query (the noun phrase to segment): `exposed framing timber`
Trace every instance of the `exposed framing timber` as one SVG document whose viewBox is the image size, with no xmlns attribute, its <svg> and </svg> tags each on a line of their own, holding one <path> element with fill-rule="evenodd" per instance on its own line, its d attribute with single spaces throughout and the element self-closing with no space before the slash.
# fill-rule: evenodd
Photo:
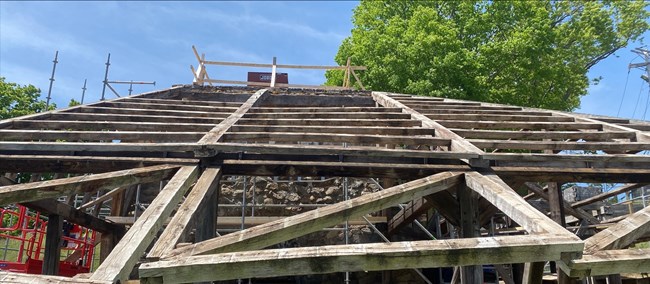
<svg viewBox="0 0 650 284">
<path fill-rule="evenodd" d="M 181 239 L 184 233 L 188 229 L 188 225 L 195 216 L 199 209 L 204 207 L 209 200 L 209 197 L 214 194 L 218 187 L 222 172 L 220 168 L 206 168 L 203 172 L 195 185 L 172 218 L 171 220 L 150 251 L 147 256 L 148 259 L 158 259 L 167 251 L 174 249 Z"/>
<path fill-rule="evenodd" d="M 611 250 L 599 251 L 593 254 L 583 256 L 582 258 L 573 260 L 568 263 L 562 262 L 558 262 L 561 268 L 571 277 L 577 277 L 581 278 L 586 277 L 625 273 L 650 273 L 650 249 L 624 249 L 620 250 Z"/>
<path fill-rule="evenodd" d="M 620 221 L 615 225 L 611 226 L 587 239 L 585 242 L 585 254 L 592 254 L 600 250 L 613 249 L 620 249 L 624 248 L 632 243 L 637 239 L 650 231 L 650 207 L 646 207 L 643 209 L 638 211 L 626 218 Z"/>
<path fill-rule="evenodd" d="M 415 268 L 459 266 L 549 260 L 560 260 L 566 252 L 581 250 L 583 244 L 578 240 L 570 240 L 564 237 L 550 236 L 529 236 L 525 238 L 518 236 L 497 237 L 406 242 L 380 243 L 313 247 L 252 251 L 180 258 L 143 264 L 139 269 L 141 280 L 151 283 L 170 283 L 212 281 L 244 278 L 331 273 L 343 271 L 373 271 Z"/>
<path fill-rule="evenodd" d="M 380 210 L 401 202 L 405 202 L 448 189 L 460 183 L 462 178 L 462 173 L 456 172 L 446 172 L 427 177 L 396 186 L 374 193 L 367 194 L 353 199 L 313 210 L 255 227 L 176 249 L 162 258 L 175 258 L 193 255 L 256 249 L 260 249 L 282 241 L 291 239 L 331 226 L 339 224 L 350 218 L 358 217 L 368 213 Z"/>
<path fill-rule="evenodd" d="M 154 238 L 159 229 L 163 226 L 163 222 L 169 217 L 185 193 L 194 182 L 198 175 L 198 166 L 185 166 L 180 169 L 172 178 L 130 229 L 115 247 L 109 255 L 93 274 L 89 279 L 114 282 L 125 280 L 128 276 L 141 255 L 146 249 Z"/>
<path fill-rule="evenodd" d="M 105 189 L 111 189 L 117 187 L 150 182 L 157 181 L 169 178 L 180 167 L 172 165 L 161 165 L 106 173 L 51 180 L 46 181 L 12 185 L 0 187 L 0 205 L 4 205 L 22 202 L 26 202 L 80 193 Z"/>
</svg>

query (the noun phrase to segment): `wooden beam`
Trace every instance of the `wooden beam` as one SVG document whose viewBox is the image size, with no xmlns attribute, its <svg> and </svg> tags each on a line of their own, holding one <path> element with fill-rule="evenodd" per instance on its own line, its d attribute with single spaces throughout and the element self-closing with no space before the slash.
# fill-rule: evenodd
<svg viewBox="0 0 650 284">
<path fill-rule="evenodd" d="M 570 207 L 576 208 L 592 204 L 617 195 L 623 193 L 645 186 L 647 184 L 626 184 L 614 189 L 583 200 L 572 203 Z"/>
<path fill-rule="evenodd" d="M 466 185 L 478 193 L 530 233 L 547 233 L 567 236 L 567 238 L 578 239 L 576 236 L 567 231 L 561 226 L 551 220 L 542 213 L 534 208 L 513 190 L 506 185 L 498 182 L 488 177 L 475 172 L 469 172 L 465 174 Z"/>
<path fill-rule="evenodd" d="M 587 141 L 608 141 L 614 139 L 632 139 L 635 137 L 634 133 L 621 131 L 614 132 L 606 131 L 522 131 L 500 130 L 490 130 L 468 129 L 452 128 L 450 130 L 467 139 L 522 139 L 529 140 L 538 139 L 579 140 L 581 139 Z"/>
<path fill-rule="evenodd" d="M 625 273 L 650 273 L 650 249 L 625 249 L 621 250 L 610 250 L 600 251 L 593 254 L 585 254 L 582 258 L 573 260 L 568 263 L 560 262 L 562 268 L 570 277 L 579 277 L 598 276 Z"/>
<path fill-rule="evenodd" d="M 575 120 L 569 117 L 555 116 L 544 116 L 522 115 L 512 115 L 490 114 L 451 114 L 448 113 L 444 114 L 426 114 L 426 116 L 432 119 L 437 120 L 476 120 L 499 121 L 516 121 L 539 122 L 572 122 Z"/>
<path fill-rule="evenodd" d="M 92 280 L 80 278 L 73 278 L 58 276 L 40 275 L 21 273 L 13 272 L 9 272 L 0 270 L 0 282 L 4 283 L 21 284 L 43 283 L 52 284 L 68 284 L 72 283 L 87 284 L 110 284 L 111 282 L 106 281 L 102 281 Z"/>
<path fill-rule="evenodd" d="M 45 200 L 41 200 L 24 203 L 21 205 L 48 215 L 57 215 L 70 222 L 102 233 L 115 233 L 120 234 L 124 232 L 125 230 L 124 226 L 111 223 L 70 206 L 64 203 L 56 201 L 55 199 L 49 199 Z"/>
<path fill-rule="evenodd" d="M 419 121 L 408 119 L 339 119 L 335 118 L 329 119 L 301 119 L 291 118 L 283 119 L 285 118 L 277 119 L 264 119 L 242 118 L 238 124 L 245 125 L 289 125 L 312 126 L 374 126 L 397 127 L 418 127 L 422 126 Z"/>
<path fill-rule="evenodd" d="M 413 200 L 407 203 L 406 206 L 393 216 L 388 222 L 387 227 L 387 231 L 388 235 L 394 234 L 401 228 L 409 224 L 433 207 L 434 204 L 426 198 L 421 198 L 419 199 Z"/>
<path fill-rule="evenodd" d="M 80 193 L 105 189 L 111 189 L 117 187 L 150 182 L 166 179 L 172 175 L 180 166 L 171 165 L 154 166 L 90 175 L 59 179 L 0 187 L 0 205 L 39 200 Z"/>
<path fill-rule="evenodd" d="M 591 224 L 596 224 L 601 223 L 597 219 L 584 210 L 577 208 L 573 208 L 569 206 L 563 201 L 562 205 L 565 211 L 570 214 L 577 218 L 587 220 Z M 536 184 L 528 182 L 529 183 L 525 183 L 526 187 L 540 197 L 550 202 L 550 196 L 544 192 L 543 188 Z"/>
<path fill-rule="evenodd" d="M 542 284 L 544 269 L 546 262 L 535 261 L 537 262 L 525 262 L 522 283 L 525 284 Z"/>
<path fill-rule="evenodd" d="M 35 155 L 0 155 L 0 160 L 4 161 L 0 165 L 0 172 L 10 172 L 14 173 L 25 172 L 31 172 L 35 173 L 42 172 L 74 173 L 74 174 L 94 172 L 92 173 L 99 173 L 143 167 L 166 164 L 181 166 L 197 164 L 199 159 L 167 158 L 137 157 L 113 157 L 91 156 Z"/>
<path fill-rule="evenodd" d="M 42 274 L 47 275 L 59 275 L 59 262 L 61 254 L 62 235 L 63 225 L 63 220 L 60 215 L 52 214 L 48 214 L 48 221 L 46 231 L 45 246 L 42 267 Z"/>
<path fill-rule="evenodd" d="M 119 140 L 123 142 L 134 141 L 148 141 L 152 140 L 158 142 L 184 142 L 195 141 L 204 135 L 204 132 L 162 132 L 140 131 L 78 131 L 56 130 L 30 130 L 22 129 L 18 130 L 10 129 L 0 129 L 0 136 L 2 140 L 37 140 L 41 141 L 54 140 L 58 140 L 75 141 L 79 140 L 90 141 L 106 141 Z"/>
<path fill-rule="evenodd" d="M 312 133 L 316 132 L 321 133 L 336 133 L 362 135 L 388 135 L 411 136 L 419 135 L 419 136 L 435 134 L 435 130 L 431 128 L 417 127 L 380 127 L 372 126 L 364 127 L 342 126 L 304 126 L 284 125 L 280 126 L 270 125 L 259 126 L 251 125 L 235 125 L 231 127 L 230 131 L 234 133 L 239 132 L 287 132 Z"/>
<path fill-rule="evenodd" d="M 460 185 L 457 189 L 457 197 L 460 209 L 460 233 L 462 238 L 471 238 L 480 236 L 479 231 L 480 227 L 478 217 L 478 194 L 470 188 L 464 185 Z M 465 284 L 478 283 L 483 283 L 483 269 L 481 265 L 474 265 L 472 266 L 461 266 L 460 271 L 461 283 Z"/>
<path fill-rule="evenodd" d="M 601 250 L 612 249 L 620 249 L 624 248 L 632 243 L 637 239 L 650 231 L 650 207 L 645 207 L 645 208 L 636 212 L 630 216 L 620 221 L 615 225 L 608 228 L 592 236 L 585 241 L 585 253 L 591 254 Z"/>
<path fill-rule="evenodd" d="M 392 136 L 388 135 L 371 135 L 349 134 L 315 133 L 292 133 L 286 132 L 282 133 L 268 132 L 236 132 L 224 134 L 224 141 L 230 142 L 233 141 L 245 141 L 266 142 L 270 141 L 279 142 L 326 142 L 341 143 L 364 144 L 387 144 L 410 145 L 445 146 L 449 146 L 451 142 L 449 139 L 445 139 L 433 137 Z"/>
<path fill-rule="evenodd" d="M 194 218 L 197 211 L 205 206 L 209 200 L 208 197 L 214 194 L 218 187 L 222 172 L 220 168 L 206 168 L 203 172 L 195 185 L 172 218 L 146 257 L 149 259 L 159 259 L 165 253 L 175 248 L 176 244 L 180 242 L 182 237 L 188 228 L 190 221 Z"/>
<path fill-rule="evenodd" d="M 84 142 L 10 142 L 0 141 L 0 151 L 80 151 L 96 151 L 119 152 L 125 151 L 144 152 L 190 152 L 200 147 L 194 143 L 115 143 L 107 142 L 103 143 L 91 142 L 86 143 Z"/>
<path fill-rule="evenodd" d="M 164 256 L 164 258 L 181 257 L 191 255 L 259 249 L 287 240 L 291 239 L 331 226 L 339 224 L 348 219 L 361 216 L 368 213 L 377 211 L 398 203 L 404 202 L 445 190 L 458 184 L 462 177 L 462 173 L 454 172 L 445 172 L 396 186 L 374 193 L 367 194 L 353 199 L 302 213 L 287 218 L 226 235 L 210 240 L 179 248 Z"/>
<path fill-rule="evenodd" d="M 388 112 L 392 113 L 397 112 L 401 112 L 401 109 L 397 108 L 377 107 L 349 107 L 343 106 L 345 107 L 254 107 L 249 110 L 247 114 L 275 113 L 322 113 L 320 112 L 327 113 L 335 112 L 339 113 L 343 112 L 358 113 L 366 113 L 370 112 L 375 113 L 383 113 Z"/>
<path fill-rule="evenodd" d="M 601 150 L 606 152 L 611 151 L 642 151 L 650 149 L 650 143 L 624 142 L 574 142 L 552 141 L 516 141 L 512 140 L 508 141 L 504 140 L 493 140 L 469 139 L 468 141 L 480 148 L 499 149 L 513 149 L 536 150 L 552 150 L 556 151 L 565 150 Z"/>
<path fill-rule="evenodd" d="M 580 241 L 554 236 L 537 237 L 533 236 L 506 236 L 496 237 L 426 241 L 379 243 L 263 250 L 200 256 L 193 256 L 141 264 L 139 272 L 142 282 L 153 278 L 166 283 L 213 281 L 246 278 L 331 273 L 345 271 L 376 271 L 417 268 L 460 266 L 553 260 L 559 260 L 564 252 L 581 250 L 582 245 Z"/>
<path fill-rule="evenodd" d="M 125 280 L 142 254 L 153 240 L 159 229 L 163 226 L 163 222 L 169 217 L 188 189 L 196 180 L 198 173 L 198 167 L 194 166 L 185 166 L 180 169 L 172 178 L 142 214 L 136 222 L 117 245 L 106 259 L 97 269 L 89 279 L 96 280 L 115 282 Z"/>
<path fill-rule="evenodd" d="M 212 129 L 203 137 L 198 141 L 198 145 L 203 145 L 208 144 L 215 143 L 219 142 L 222 138 L 223 134 L 227 132 L 232 126 L 240 120 L 249 109 L 257 105 L 266 99 L 271 93 L 266 89 L 261 89 L 251 96 L 238 109 L 216 126 Z M 200 151 L 197 153 L 199 157 L 212 156 L 212 153 L 205 153 L 205 151 Z"/>
<path fill-rule="evenodd" d="M 351 112 L 347 111 L 345 112 L 284 112 L 252 113 L 248 113 L 243 117 L 254 119 L 410 119 L 410 115 L 405 113 L 397 112 Z"/>
<path fill-rule="evenodd" d="M 203 131 L 209 131 L 215 124 L 195 123 L 148 122 L 142 122 L 136 123 L 130 122 L 108 121 L 87 121 L 35 120 L 20 120 L 14 122 L 12 128 L 17 129 L 49 129 L 72 130 L 87 130 L 102 131 L 106 130 L 129 131 L 175 131 L 180 132 Z"/>
</svg>

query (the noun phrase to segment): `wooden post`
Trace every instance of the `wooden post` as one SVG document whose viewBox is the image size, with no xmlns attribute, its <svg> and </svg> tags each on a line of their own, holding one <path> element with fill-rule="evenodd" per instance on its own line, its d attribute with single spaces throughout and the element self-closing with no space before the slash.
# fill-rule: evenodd
<svg viewBox="0 0 650 284">
<path fill-rule="evenodd" d="M 523 275 L 523 279 L 522 283 L 525 284 L 541 284 L 542 282 L 543 273 L 545 264 L 545 262 L 533 262 L 531 263 L 525 263 Z"/>
<path fill-rule="evenodd" d="M 53 214 L 48 216 L 48 222 L 46 232 L 45 248 L 43 261 L 42 272 L 43 275 L 58 275 L 59 269 L 59 264 L 61 244 L 61 237 L 63 226 L 63 220 L 60 215 Z"/>
<path fill-rule="evenodd" d="M 276 73 L 277 75 L 276 68 L 277 70 L 276 61 L 276 57 L 273 57 L 272 70 L 270 86 L 271 88 L 275 87 L 276 79 Z"/>
<path fill-rule="evenodd" d="M 479 237 L 478 210 L 478 194 L 470 188 L 466 186 L 459 186 L 457 190 L 457 197 L 459 202 L 461 215 L 461 237 L 466 238 Z M 461 283 L 465 284 L 478 283 L 483 283 L 483 271 L 481 265 L 475 265 L 473 266 L 467 266 L 461 267 Z"/>
</svg>

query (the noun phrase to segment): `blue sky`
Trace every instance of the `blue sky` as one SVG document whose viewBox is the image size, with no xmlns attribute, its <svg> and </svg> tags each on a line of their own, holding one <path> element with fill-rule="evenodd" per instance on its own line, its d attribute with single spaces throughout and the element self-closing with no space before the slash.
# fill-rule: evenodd
<svg viewBox="0 0 650 284">
<path fill-rule="evenodd" d="M 6 77 L 7 81 L 36 85 L 46 96 L 55 50 L 60 51 L 53 91 L 53 100 L 59 107 L 66 106 L 71 97 L 79 100 L 84 79 L 89 79 L 85 103 L 96 101 L 100 98 L 107 53 L 112 53 L 109 80 L 157 81 L 157 86 L 142 85 L 133 87 L 135 93 L 167 88 L 174 84 L 189 84 L 193 78 L 188 65 L 198 65 L 190 47 L 194 44 L 207 60 L 270 63 L 274 55 L 282 64 L 335 65 L 334 58 L 342 39 L 350 34 L 352 10 L 358 3 L 350 1 L 326 2 L 101 2 L 12 2 L 0 1 L 0 76 Z M 589 76 L 603 76 L 600 85 L 590 87 L 588 96 L 583 98 L 579 112 L 616 116 L 623 92 L 623 88 L 627 75 L 627 66 L 636 56 L 628 48 L 617 53 L 594 67 Z M 631 70 L 620 116 L 641 118 L 648 101 L 648 85 L 641 91 L 641 70 Z M 208 72 L 212 78 L 245 80 L 246 71 L 267 71 L 253 69 L 210 66 Z M 324 80 L 323 71 L 278 70 L 289 72 L 290 83 L 307 84 L 321 84 Z M 115 87 L 122 96 L 128 93 L 126 85 L 119 85 Z M 632 43 L 629 48 L 638 47 L 640 43 Z M 650 32 L 644 35 L 650 41 Z"/>
</svg>

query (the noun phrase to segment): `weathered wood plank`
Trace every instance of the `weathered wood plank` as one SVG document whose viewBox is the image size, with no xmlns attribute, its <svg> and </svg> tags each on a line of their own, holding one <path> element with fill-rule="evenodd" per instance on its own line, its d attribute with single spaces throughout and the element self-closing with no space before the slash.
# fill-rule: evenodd
<svg viewBox="0 0 650 284">
<path fill-rule="evenodd" d="M 314 113 L 323 112 L 327 113 L 334 112 L 353 112 L 351 113 L 360 112 L 401 112 L 401 109 L 397 108 L 375 107 L 253 107 L 247 112 L 252 114 L 267 113 L 299 113 L 303 112 Z"/>
<path fill-rule="evenodd" d="M 207 105 L 194 105 L 172 104 L 174 105 L 149 102 L 145 103 L 124 101 L 119 102 L 104 102 L 98 105 L 98 106 L 118 108 L 138 108 L 160 110 L 169 110 L 192 111 L 197 111 L 220 112 L 231 112 L 235 110 L 228 107 L 215 106 Z"/>
<path fill-rule="evenodd" d="M 0 140 L 36 140 L 40 141 L 47 140 L 56 140 L 75 141 L 79 140 L 90 141 L 110 141 L 114 140 L 127 141 L 145 141 L 168 142 L 178 142 L 195 141 L 201 138 L 206 133 L 202 132 L 155 132 L 133 131 L 78 131 L 56 130 L 26 130 L 0 129 Z"/>
<path fill-rule="evenodd" d="M 48 199 L 46 200 L 40 200 L 31 202 L 21 203 L 23 205 L 29 208 L 40 212 L 47 215 L 51 214 L 60 216 L 69 222 L 103 233 L 115 233 L 120 234 L 124 232 L 125 230 L 124 226 L 107 222 L 106 220 L 93 216 L 66 204 L 55 200 L 56 199 Z"/>
<path fill-rule="evenodd" d="M 23 172 L 37 172 L 82 173 L 99 173 L 157 165 L 167 164 L 179 166 L 197 164 L 199 159 L 165 158 L 137 157 L 113 157 L 91 156 L 70 156 L 54 155 L 50 156 L 42 155 L 0 155 L 0 160 L 4 162 L 0 164 L 0 171 L 16 173 Z"/>
<path fill-rule="evenodd" d="M 488 177 L 475 172 L 469 172 L 465 174 L 466 185 L 478 193 L 530 233 L 547 233 L 567 236 L 567 238 L 573 238 L 579 240 L 576 236 L 567 231 L 561 226 L 551 220 L 542 213 L 534 208 L 513 190 L 505 185 L 494 181 Z"/>
<path fill-rule="evenodd" d="M 225 143 L 221 143 L 205 145 L 204 147 L 216 153 L 221 152 L 246 152 L 266 154 L 284 154 L 307 155 L 337 155 L 391 157 L 420 157 L 444 159 L 462 159 L 479 158 L 478 154 L 463 152 L 433 151 L 423 150 L 387 149 L 376 147 L 363 147 L 357 146 L 353 147 L 349 147 L 326 145 L 309 145 L 289 144 L 285 145 L 279 144 L 257 144 L 235 143 Z M 0 149 L 2 149 L 2 144 L 0 144 Z"/>
<path fill-rule="evenodd" d="M 308 133 L 274 132 L 232 132 L 224 134 L 224 141 L 228 142 L 233 141 L 249 141 L 266 142 L 270 141 L 281 142 L 327 142 L 342 143 L 365 144 L 395 144 L 441 146 L 449 146 L 451 142 L 447 139 L 432 137 L 390 136 L 392 135 L 372 135 L 350 134 L 331 134 L 333 133 L 323 134 L 322 132 Z"/>
<path fill-rule="evenodd" d="M 579 277 L 596 276 L 625 273 L 650 273 L 650 249 L 624 249 L 622 250 L 610 250 L 600 251 L 590 255 L 588 254 L 583 255 L 582 258 L 573 260 L 568 263 L 558 262 L 563 270 L 571 277 Z"/>
<path fill-rule="evenodd" d="M 416 268 L 440 267 L 554 260 L 560 259 L 563 253 L 581 250 L 581 242 L 555 236 L 536 237 L 507 236 L 509 237 L 497 237 L 424 241 L 363 244 L 279 249 L 187 257 L 142 264 L 139 270 L 141 280 L 156 278 L 165 283 L 211 281 L 255 277 L 269 277 L 329 273 L 345 271 L 377 271 Z"/>
<path fill-rule="evenodd" d="M 98 113 L 92 113 L 60 112 L 62 113 L 51 114 L 49 119 L 57 120 L 80 121 L 105 121 L 128 122 L 133 122 L 137 123 L 142 122 L 167 123 L 210 124 L 215 124 L 220 123 L 223 119 L 216 115 L 214 118 L 206 117 L 200 117 L 161 115 L 150 115 L 128 114 Z"/>
<path fill-rule="evenodd" d="M 552 150 L 556 151 L 567 150 L 591 150 L 614 151 L 642 151 L 650 149 L 650 143 L 626 142 L 575 142 L 553 141 L 537 141 L 493 140 L 469 139 L 468 141 L 480 148 L 499 149 L 512 149 L 535 150 Z"/>
<path fill-rule="evenodd" d="M 247 113 L 243 118 L 258 119 L 410 119 L 410 115 L 399 112 L 395 113 L 385 112 L 284 112 L 282 113 Z"/>
<path fill-rule="evenodd" d="M 170 177 L 180 166 L 171 165 L 154 166 L 90 175 L 21 184 L 0 187 L 0 205 L 4 205 L 21 202 L 26 202 L 57 197 L 62 196 L 104 189 L 111 189 L 117 187 L 150 182 L 162 180 Z"/>
<path fill-rule="evenodd" d="M 390 235 L 394 234 L 401 228 L 409 224 L 435 205 L 426 198 L 421 198 L 414 200 L 410 201 L 406 206 L 397 213 L 388 221 L 387 227 L 387 233 Z"/>
<path fill-rule="evenodd" d="M 223 109 L 229 109 L 232 111 L 236 110 L 242 103 L 236 102 L 226 102 L 210 101 L 189 99 L 185 98 L 181 99 L 172 99 L 168 98 L 166 99 L 144 98 L 129 98 L 127 102 L 152 103 L 164 104 L 175 105 L 179 105 L 202 106 L 210 106 L 227 107 Z"/>
<path fill-rule="evenodd" d="M 533 122 L 572 122 L 575 120 L 571 117 L 555 116 L 544 116 L 522 115 L 510 115 L 488 114 L 427 114 L 426 116 L 432 119 L 437 120 L 475 120 L 481 121 L 485 120 L 492 121 L 508 121 L 512 122 L 516 121 Z"/>
<path fill-rule="evenodd" d="M 592 236 L 585 241 L 585 253 L 592 254 L 600 250 L 613 249 L 620 249 L 624 248 L 632 243 L 637 239 L 650 231 L 650 207 L 645 207 L 645 208 L 636 212 L 630 216 L 620 221 L 615 225 L 608 228 Z"/>
<path fill-rule="evenodd" d="M 591 224 L 596 224 L 601 223 L 597 219 L 582 209 L 576 208 L 575 209 L 568 205 L 564 202 L 562 202 L 563 208 L 566 212 L 572 215 L 577 218 L 585 220 Z M 546 194 L 542 188 L 538 185 L 534 183 L 527 182 L 525 184 L 528 189 L 547 201 L 551 202 L 550 199 L 549 194 Z"/>
<path fill-rule="evenodd" d="M 195 182 L 198 175 L 198 167 L 194 166 L 187 166 L 181 168 L 167 184 L 142 214 L 136 222 L 115 247 L 108 257 L 97 269 L 90 278 L 91 280 L 112 281 L 110 282 L 122 281 L 126 279 L 142 253 L 146 250 L 165 220 L 169 217 L 190 186 Z"/>
<path fill-rule="evenodd" d="M 187 229 L 191 219 L 196 218 L 195 215 L 199 209 L 206 205 L 209 196 L 212 196 L 217 189 L 222 172 L 220 168 L 206 168 L 203 172 L 195 185 L 174 215 L 169 223 L 152 248 L 148 253 L 147 258 L 152 259 L 158 259 L 167 251 L 172 250 L 181 239 L 182 236 Z"/>
<path fill-rule="evenodd" d="M 308 132 L 331 133 L 366 135 L 399 135 L 403 136 L 428 135 L 435 135 L 435 130 L 431 128 L 415 127 L 364 127 L 342 126 L 295 126 L 291 125 L 275 126 L 270 125 L 266 126 L 242 125 L 233 125 L 230 130 L 232 132 L 302 132 L 300 133 Z"/>
<path fill-rule="evenodd" d="M 523 129 L 538 130 L 542 129 L 555 130 L 576 130 L 585 129 L 602 130 L 602 124 L 590 123 L 566 122 L 524 122 L 502 121 L 482 121 L 460 120 L 437 120 L 437 122 L 446 127 L 451 128 L 463 128 L 467 129 L 471 128 L 486 129 Z"/>
<path fill-rule="evenodd" d="M 19 284 L 67 284 L 74 283 L 85 284 L 83 283 L 92 284 L 107 284 L 112 283 L 107 281 L 102 281 L 92 280 L 80 278 L 73 278 L 58 276 L 40 275 L 21 273 L 2 271 L 0 269 L 0 282 L 4 283 Z"/>
<path fill-rule="evenodd" d="M 462 177 L 462 173 L 454 172 L 446 172 L 413 181 L 374 193 L 367 194 L 350 200 L 327 206 L 272 222 L 188 246 L 179 248 L 164 256 L 166 258 L 202 254 L 243 250 L 259 249 L 322 229 L 322 228 L 339 224 L 347 219 L 356 217 L 388 207 L 397 203 L 408 201 L 447 189 L 458 184 Z"/>
<path fill-rule="evenodd" d="M 271 93 L 266 89 L 261 89 L 251 96 L 234 112 L 230 116 L 225 119 L 219 124 L 212 129 L 203 137 L 198 141 L 198 144 L 203 145 L 211 143 L 215 143 L 219 142 L 222 138 L 223 134 L 227 132 L 232 126 L 240 120 L 249 109 L 257 105 L 266 99 Z M 212 156 L 215 154 L 208 151 L 197 151 L 196 153 L 198 157 Z"/>
<path fill-rule="evenodd" d="M 220 112 L 198 111 L 187 111 L 155 109 L 129 108 L 100 107 L 89 107 L 91 106 L 75 109 L 74 113 L 93 113 L 116 114 L 127 114 L 150 115 L 159 115 L 181 117 L 201 117 L 224 118 L 238 108 L 231 108 L 225 109 Z"/>
<path fill-rule="evenodd" d="M 82 142 L 42 142 L 6 141 L 0 141 L 0 151 L 9 151 L 13 150 L 24 151 L 96 151 L 119 152 L 125 151 L 140 152 L 190 152 L 200 147 L 194 143 L 117 143 L 107 142 L 103 143 L 91 142 L 86 143 Z"/>
<path fill-rule="evenodd" d="M 571 207 L 576 208 L 592 204 L 617 195 L 623 193 L 645 186 L 645 184 L 625 184 L 617 188 L 594 196 L 586 199 L 575 202 L 570 205 Z"/>
<path fill-rule="evenodd" d="M 215 124 L 203 124 L 177 123 L 143 122 L 136 123 L 128 122 L 119 122 L 115 121 L 111 122 L 95 121 L 66 121 L 44 120 L 19 120 L 14 122 L 12 128 L 15 129 L 48 129 L 71 130 L 98 130 L 141 131 L 174 131 L 178 132 L 193 131 L 209 131 Z"/>
<path fill-rule="evenodd" d="M 576 140 L 580 139 L 588 141 L 607 141 L 613 139 L 632 139 L 635 137 L 635 133 L 631 132 L 617 131 L 616 132 L 612 131 L 519 131 L 497 130 L 462 129 L 457 128 L 449 129 L 462 137 L 469 139 L 547 139 Z"/>
<path fill-rule="evenodd" d="M 375 126 L 398 127 L 420 127 L 421 123 L 418 120 L 404 119 L 331 119 L 265 119 L 242 118 L 238 122 L 239 125 L 284 125 L 319 126 Z"/>
</svg>

